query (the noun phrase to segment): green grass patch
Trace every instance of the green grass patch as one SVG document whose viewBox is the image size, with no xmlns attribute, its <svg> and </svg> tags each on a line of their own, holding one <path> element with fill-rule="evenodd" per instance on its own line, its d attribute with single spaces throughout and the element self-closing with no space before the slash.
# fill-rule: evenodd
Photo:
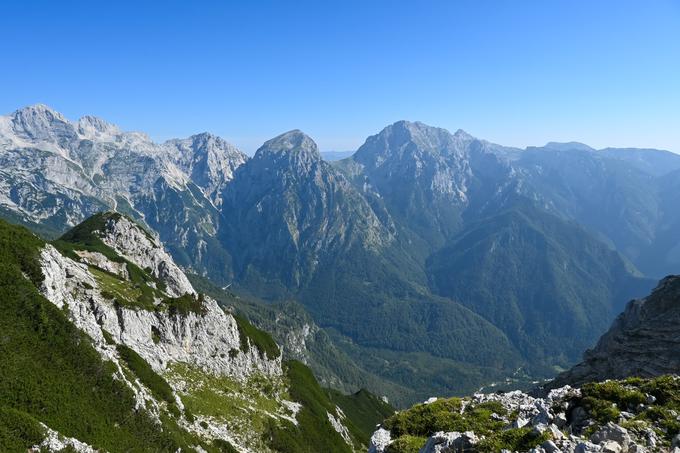
<svg viewBox="0 0 680 453">
<path fill-rule="evenodd" d="M 425 444 L 428 438 L 424 437 L 414 436 L 409 435 L 405 435 L 398 438 L 391 444 L 386 448 L 386 453 L 418 453 Z"/>
<path fill-rule="evenodd" d="M 120 356 L 137 377 L 156 397 L 169 403 L 174 404 L 175 400 L 172 389 L 166 381 L 154 371 L 148 363 L 132 349 L 124 345 L 118 344 L 117 349 Z"/>
<path fill-rule="evenodd" d="M 384 420 L 394 414 L 395 411 L 393 407 L 368 391 L 364 389 L 350 395 L 346 395 L 336 390 L 327 389 L 326 392 L 330 400 L 342 410 L 351 423 L 350 429 L 354 437 L 361 441 L 362 444 L 368 445 L 371 436 L 375 429 L 376 425 L 380 424 Z"/>
<path fill-rule="evenodd" d="M 131 282 L 111 273 L 105 271 L 99 268 L 93 266 L 89 266 L 89 271 L 97 281 L 103 297 L 116 301 L 120 305 L 127 308 L 143 308 L 149 310 L 154 308 L 153 303 L 150 304 L 146 303 L 141 299 L 142 293 L 140 289 L 135 287 Z"/>
<path fill-rule="evenodd" d="M 171 315 L 180 315 L 185 316 L 191 313 L 202 315 L 206 313 L 206 309 L 204 304 L 205 298 L 204 294 L 199 294 L 198 296 L 190 294 L 186 294 L 179 297 L 171 298 L 165 298 L 163 301 L 164 306 L 166 307 Z"/>
<path fill-rule="evenodd" d="M 248 352 L 249 348 L 249 344 L 247 340 L 250 340 L 250 345 L 254 346 L 263 353 L 271 360 L 273 360 L 280 356 L 281 352 L 277 344 L 269 334 L 253 326 L 246 318 L 234 313 L 233 315 L 237 323 L 240 337 L 240 347 L 243 352 Z"/>
<path fill-rule="evenodd" d="M 26 451 L 31 447 L 43 441 L 45 435 L 45 431 L 40 425 L 38 421 L 29 415 L 21 411 L 3 406 L 0 406 L 0 451 L 17 451 Z"/>
<path fill-rule="evenodd" d="M 247 381 L 243 382 L 227 377 L 214 376 L 194 367 L 184 364 L 174 364 L 165 376 L 171 382 L 185 382 L 188 386 L 181 395 L 186 411 L 192 414 L 199 420 L 203 417 L 209 417 L 227 426 L 235 438 L 254 451 L 266 450 L 267 441 L 262 434 L 268 430 L 271 423 L 278 423 L 271 417 L 277 414 L 291 415 L 290 411 L 279 402 L 278 398 L 288 398 L 283 380 L 257 375 L 251 376 Z M 207 428 L 207 423 L 203 422 L 202 426 Z"/>
</svg>

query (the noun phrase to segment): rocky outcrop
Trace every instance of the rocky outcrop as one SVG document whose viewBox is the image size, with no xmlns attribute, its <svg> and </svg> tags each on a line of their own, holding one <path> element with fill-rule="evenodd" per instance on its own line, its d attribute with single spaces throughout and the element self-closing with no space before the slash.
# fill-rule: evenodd
<svg viewBox="0 0 680 453">
<path fill-rule="evenodd" d="M 464 433 L 454 432 L 438 432 L 429 437 L 424 447 L 419 450 L 423 453 L 453 453 L 463 451 L 473 451 L 476 445 L 479 441 L 478 437 L 473 432 L 469 431 Z"/>
<path fill-rule="evenodd" d="M 643 389 L 660 385 L 667 390 L 678 385 L 676 380 L 663 383 L 638 381 L 637 386 L 624 382 L 612 382 L 585 389 L 574 388 L 567 386 L 552 390 L 543 398 L 534 397 L 521 391 L 487 394 L 476 394 L 469 398 L 447 400 L 433 399 L 395 416 L 397 421 L 388 420 L 372 435 L 369 453 L 390 452 L 389 445 L 410 445 L 426 430 L 434 431 L 420 447 L 420 453 L 449 453 L 487 451 L 546 453 L 582 453 L 591 452 L 610 453 L 675 452 L 676 440 L 668 436 L 674 431 L 668 431 L 661 422 L 654 422 L 660 413 L 678 414 L 667 408 L 676 404 L 676 400 L 666 402 L 669 406 L 660 405 L 652 395 L 646 395 L 647 404 L 635 404 L 632 400 L 620 399 L 612 395 L 633 394 L 644 399 Z M 603 414 L 594 412 L 596 407 L 612 407 L 608 421 L 603 421 Z M 437 431 L 437 425 L 462 427 L 468 431 Z M 430 412 L 427 408 L 438 404 L 438 408 Z"/>
<path fill-rule="evenodd" d="M 577 385 L 587 382 L 623 378 L 630 376 L 652 377 L 667 374 L 680 374 L 680 297 L 680 276 L 669 276 L 662 280 L 650 296 L 629 302 L 625 310 L 614 322 L 609 331 L 602 336 L 596 346 L 585 353 L 583 362 L 557 377 L 547 388 L 553 388 L 568 384 Z"/>
<path fill-rule="evenodd" d="M 41 253 L 41 265 L 45 277 L 42 288 L 43 294 L 56 305 L 67 310 L 72 321 L 95 340 L 101 352 L 110 356 L 111 352 L 106 346 L 107 333 L 116 342 L 132 348 L 159 372 L 164 371 L 170 364 L 180 362 L 194 365 L 213 374 L 244 378 L 256 372 L 268 375 L 281 375 L 281 359 L 269 360 L 255 347 L 250 347 L 247 352 L 240 351 L 242 341 L 235 318 L 227 313 L 210 297 L 201 297 L 201 309 L 180 314 L 163 308 L 161 298 L 156 298 L 154 310 L 122 306 L 106 297 L 100 281 L 93 276 L 87 265 L 92 265 L 126 278 L 127 272 L 124 264 L 110 260 L 101 253 L 84 250 L 75 251 L 85 263 L 76 262 L 62 255 L 53 247 L 48 244 Z M 196 296 L 196 292 L 187 278 L 155 238 L 125 216 L 112 213 L 101 215 L 104 227 L 102 231 L 91 232 L 122 257 L 137 265 L 163 283 L 166 297 Z"/>
<path fill-rule="evenodd" d="M 114 214 L 108 217 L 105 228 L 101 233 L 101 238 L 103 242 L 125 258 L 129 260 L 141 268 L 149 271 L 155 277 L 163 281 L 166 285 L 168 294 L 173 297 L 196 293 L 186 276 L 175 263 L 159 242 L 147 232 L 126 217 Z"/>
<path fill-rule="evenodd" d="M 41 263 L 44 276 L 42 291 L 46 298 L 59 307 L 68 311 L 71 321 L 91 337 L 101 354 L 110 359 L 116 353 L 107 344 L 106 334 L 116 342 L 132 348 L 158 372 L 162 373 L 173 363 L 185 363 L 194 365 L 212 374 L 229 376 L 243 379 L 256 372 L 268 375 L 278 375 L 282 374 L 280 358 L 269 360 L 255 347 L 250 347 L 247 352 L 241 351 L 241 339 L 235 319 L 224 311 L 213 299 L 207 297 L 203 299 L 201 312 L 183 314 L 173 313 L 168 310 L 147 310 L 139 308 L 126 308 L 103 296 L 100 284 L 91 274 L 87 266 L 63 256 L 53 247 L 48 245 L 41 253 Z M 125 225 L 131 229 L 140 228 L 128 221 L 116 222 L 118 232 Z M 136 251 L 143 256 L 159 256 L 150 251 L 139 247 Z M 196 294 L 187 279 L 185 294 Z M 175 266 L 172 262 L 166 264 L 165 269 Z M 185 281 L 187 277 L 177 269 Z"/>
<path fill-rule="evenodd" d="M 282 385 L 284 378 L 280 355 L 273 358 L 262 351 L 241 331 L 235 318 L 210 297 L 198 295 L 184 274 L 155 239 L 129 219 L 118 214 L 103 214 L 95 221 L 81 225 L 79 232 L 86 235 L 85 225 L 100 225 L 91 234 L 112 249 L 87 250 L 87 245 L 72 243 L 77 260 L 64 256 L 53 245 L 46 245 L 40 252 L 40 265 L 44 279 L 39 289 L 44 296 L 63 311 L 71 322 L 91 338 L 93 346 L 103 359 L 115 366 L 115 377 L 126 384 L 135 394 L 135 409 L 147 411 L 160 425 L 169 403 L 166 395 L 161 401 L 157 393 L 139 380 L 130 370 L 129 359 L 123 359 L 121 346 L 131 349 L 171 386 L 171 404 L 184 414 L 180 426 L 207 439 L 220 439 L 242 447 L 242 451 L 270 451 L 248 443 L 251 437 L 259 438 L 259 433 L 241 420 L 238 412 L 220 418 L 185 413 L 183 398 L 202 391 L 220 391 L 205 385 L 216 382 L 251 391 L 254 382 L 267 382 L 272 390 L 264 397 L 270 399 L 266 414 L 260 416 L 277 418 L 297 424 L 296 415 L 300 408 L 298 403 L 286 401 Z M 86 445 L 46 429 L 46 438 L 40 446 L 47 451 L 58 451 L 67 446 L 86 453 L 93 451 Z M 142 280 L 133 281 L 128 262 L 137 265 L 145 275 Z M 248 396 L 235 397 L 237 404 L 253 405 Z M 140 301 L 144 291 L 153 295 L 151 300 Z M 336 429 L 345 428 L 339 419 Z"/>
<path fill-rule="evenodd" d="M 163 148 L 168 152 L 174 163 L 196 183 L 204 192 L 217 208 L 222 205 L 222 192 L 227 183 L 232 180 L 236 169 L 247 161 L 248 157 L 232 145 L 221 138 L 208 133 L 201 133 L 185 139 L 177 139 L 168 141 L 163 144 Z"/>
<path fill-rule="evenodd" d="M 43 424 L 41 424 L 45 432 L 45 438 L 40 444 L 33 447 L 29 450 L 32 453 L 37 453 L 46 451 L 50 452 L 73 451 L 79 453 L 97 453 L 98 450 L 87 444 L 76 439 L 64 436 Z"/>
<path fill-rule="evenodd" d="M 384 453 L 388 446 L 392 443 L 391 434 L 389 430 L 383 428 L 379 428 L 373 433 L 371 437 L 369 446 L 368 453 Z"/>
</svg>

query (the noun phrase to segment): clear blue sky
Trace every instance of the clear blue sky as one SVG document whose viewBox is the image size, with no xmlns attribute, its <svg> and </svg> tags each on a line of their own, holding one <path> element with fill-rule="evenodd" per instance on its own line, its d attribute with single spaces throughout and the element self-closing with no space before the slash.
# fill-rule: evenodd
<svg viewBox="0 0 680 453">
<path fill-rule="evenodd" d="M 219 134 L 251 154 L 267 138 L 296 127 L 313 136 L 323 150 L 356 149 L 368 135 L 399 119 L 417 120 L 454 130 L 461 127 L 476 136 L 504 144 L 521 146 L 542 144 L 550 140 L 579 140 L 597 147 L 630 145 L 658 147 L 680 152 L 680 1 L 573 0 L 508 1 L 327 1 L 299 2 L 117 1 L 20 1 L 4 1 L 0 6 L 0 113 L 8 113 L 24 105 L 43 102 L 74 119 L 88 113 L 100 116 L 128 130 L 143 130 L 158 140 L 206 131 Z"/>
</svg>

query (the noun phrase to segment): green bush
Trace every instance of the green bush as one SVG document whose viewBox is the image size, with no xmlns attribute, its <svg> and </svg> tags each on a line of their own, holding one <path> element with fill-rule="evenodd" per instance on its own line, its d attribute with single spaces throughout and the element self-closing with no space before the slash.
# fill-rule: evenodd
<svg viewBox="0 0 680 453">
<path fill-rule="evenodd" d="M 244 352 L 248 352 L 249 348 L 249 344 L 247 340 L 261 352 L 265 354 L 268 359 L 273 360 L 280 356 L 280 351 L 278 346 L 271 336 L 267 333 L 255 327 L 245 318 L 237 314 L 233 314 L 234 317 L 237 323 L 240 337 L 240 349 Z"/>
<path fill-rule="evenodd" d="M 268 429 L 264 434 L 265 441 L 276 451 L 284 453 L 314 453 L 318 452 L 337 453 L 350 453 L 353 449 L 345 443 L 341 436 L 335 431 L 328 419 L 327 412 L 334 413 L 335 408 L 319 385 L 308 367 L 299 362 L 291 361 L 286 363 L 286 372 L 289 383 L 289 390 L 292 400 L 302 404 L 302 407 L 297 415 L 298 426 L 287 422 L 279 423 L 272 421 Z"/>
<path fill-rule="evenodd" d="M 41 296 L 34 284 L 42 279 L 38 259 L 41 241 L 24 229 L 0 221 L 0 405 L 3 409 L 3 419 L 12 418 L 14 424 L 7 423 L 3 436 L 7 436 L 7 429 L 20 430 L 29 443 L 35 436 L 34 425 L 17 413 L 26 414 L 67 436 L 77 438 L 97 448 L 111 452 L 136 451 L 175 451 L 190 445 L 182 438 L 187 433 L 172 435 L 160 428 L 145 411 L 136 411 L 134 395 L 130 389 L 112 376 L 116 368 L 110 363 L 103 361 L 91 343 L 91 339 L 72 324 L 61 310 Z M 0 451 L 18 451 L 10 447 L 0 446 Z M 29 275 L 31 282 L 23 276 Z"/>
<path fill-rule="evenodd" d="M 531 428 L 521 428 L 517 429 L 500 430 L 487 437 L 480 442 L 477 447 L 477 451 L 481 453 L 495 453 L 505 449 L 511 451 L 527 451 L 549 439 L 550 435 L 546 432 L 542 434 L 537 434 L 533 433 Z"/>
<path fill-rule="evenodd" d="M 394 440 L 395 441 L 386 448 L 386 453 L 418 453 L 425 444 L 428 438 L 408 435 L 404 435 Z"/>
<path fill-rule="evenodd" d="M 37 420 L 25 413 L 8 407 L 0 406 L 0 451 L 25 451 L 42 441 L 45 435 L 44 430 L 40 425 Z"/>
<path fill-rule="evenodd" d="M 175 298 L 166 298 L 163 302 L 168 309 L 171 315 L 178 315 L 185 316 L 191 313 L 201 315 L 206 313 L 206 309 L 204 303 L 204 295 L 200 294 L 197 296 L 190 294 L 186 294 Z"/>
<path fill-rule="evenodd" d="M 175 400 L 172 389 L 166 381 L 162 377 L 155 373 L 149 364 L 133 350 L 125 345 L 120 344 L 116 347 L 120 356 L 141 382 L 148 388 L 149 388 L 156 397 L 169 403 L 174 404 Z"/>
</svg>

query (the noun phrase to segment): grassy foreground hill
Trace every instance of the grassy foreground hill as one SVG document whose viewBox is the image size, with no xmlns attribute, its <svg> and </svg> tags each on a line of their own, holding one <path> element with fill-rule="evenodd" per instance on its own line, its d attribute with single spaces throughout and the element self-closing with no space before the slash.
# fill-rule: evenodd
<svg viewBox="0 0 680 453">
<path fill-rule="evenodd" d="M 61 253 L 22 227 L 0 222 L 0 451 L 19 452 L 36 446 L 44 451 L 150 451 L 206 451 L 210 452 L 263 451 L 301 452 L 308 451 L 350 452 L 365 449 L 372 426 L 393 410 L 375 397 L 363 394 L 346 396 L 322 389 L 306 365 L 292 361 L 282 363 L 278 346 L 268 334 L 254 327 L 244 317 L 233 318 L 201 295 L 173 295 L 173 286 L 177 282 L 149 267 L 142 267 L 137 254 L 120 254 L 119 244 L 101 240 L 103 231 L 123 233 L 139 243 L 158 245 L 153 237 L 121 215 L 106 213 L 94 217 L 53 243 Z M 194 342 L 206 323 L 233 331 L 234 344 L 214 359 L 224 367 L 211 370 L 204 364 L 178 361 L 162 353 L 173 350 L 172 329 L 164 330 L 164 324 L 192 325 L 194 337 L 181 338 L 200 357 L 202 345 Z M 135 319 L 151 320 L 142 333 L 130 328 Z M 160 249 L 144 248 L 142 256 L 162 256 Z M 61 282 L 51 280 L 56 272 L 63 272 Z M 63 293 L 53 291 L 63 283 L 69 290 Z M 91 313 L 100 316 L 94 324 L 88 324 Z M 170 261 L 158 267 L 169 269 Z M 90 313 L 86 307 L 97 307 Z"/>
</svg>

